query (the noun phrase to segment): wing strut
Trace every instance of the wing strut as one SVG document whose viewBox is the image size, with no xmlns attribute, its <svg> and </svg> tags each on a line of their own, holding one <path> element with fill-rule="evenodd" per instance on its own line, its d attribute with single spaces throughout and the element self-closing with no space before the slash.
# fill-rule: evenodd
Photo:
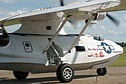
<svg viewBox="0 0 126 84">
<path fill-rule="evenodd" d="M 58 29 L 51 39 L 47 46 L 46 47 L 43 51 L 43 53 L 46 52 L 53 42 L 54 40 L 57 36 L 65 24 L 68 20 L 71 15 L 68 15 L 60 24 Z"/>
<path fill-rule="evenodd" d="M 81 31 L 80 33 L 75 40 L 71 46 L 68 51 L 70 53 L 72 49 L 76 44 L 79 40 L 79 39 L 82 35 L 85 30 L 86 30 L 90 23 L 94 18 L 96 15 L 97 14 L 93 14 L 89 19 L 88 21 L 84 27 Z"/>
</svg>

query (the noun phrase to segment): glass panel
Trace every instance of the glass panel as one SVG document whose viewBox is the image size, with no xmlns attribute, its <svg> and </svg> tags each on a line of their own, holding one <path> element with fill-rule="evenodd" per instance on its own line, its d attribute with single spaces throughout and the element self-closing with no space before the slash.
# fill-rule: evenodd
<svg viewBox="0 0 126 84">
<path fill-rule="evenodd" d="M 0 47 L 4 47 L 4 46 L 8 45 L 8 44 L 10 40 L 10 39 L 7 33 L 5 33 L 7 32 L 1 29 L 3 28 L 0 28 Z"/>
</svg>

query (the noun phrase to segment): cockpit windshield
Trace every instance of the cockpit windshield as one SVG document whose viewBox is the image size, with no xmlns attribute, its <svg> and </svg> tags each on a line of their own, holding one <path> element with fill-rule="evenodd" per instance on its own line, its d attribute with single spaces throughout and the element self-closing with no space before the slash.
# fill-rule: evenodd
<svg viewBox="0 0 126 84">
<path fill-rule="evenodd" d="M 10 39 L 7 33 L 4 29 L 0 28 L 0 47 L 2 47 L 6 46 L 9 42 Z"/>
<path fill-rule="evenodd" d="M 100 35 L 93 35 L 94 39 L 94 40 L 103 41 L 105 39 L 102 39 Z"/>
</svg>

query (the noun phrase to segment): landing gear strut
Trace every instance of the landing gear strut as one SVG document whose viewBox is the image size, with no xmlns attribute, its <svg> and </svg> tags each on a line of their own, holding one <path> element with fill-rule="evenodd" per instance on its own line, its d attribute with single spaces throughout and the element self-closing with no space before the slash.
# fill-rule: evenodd
<svg viewBox="0 0 126 84">
<path fill-rule="evenodd" d="M 74 74 L 74 70 L 69 66 L 64 64 L 61 64 L 58 68 L 56 73 L 57 77 L 58 80 L 62 83 L 71 82 L 73 78 Z"/>
<path fill-rule="evenodd" d="M 26 79 L 29 73 L 30 72 L 25 72 L 17 71 L 13 71 L 13 73 L 16 79 L 17 78 L 19 80 Z"/>
<path fill-rule="evenodd" d="M 97 69 L 97 73 L 99 76 L 103 76 L 107 73 L 107 69 L 104 67 L 105 68 L 101 68 Z"/>
</svg>

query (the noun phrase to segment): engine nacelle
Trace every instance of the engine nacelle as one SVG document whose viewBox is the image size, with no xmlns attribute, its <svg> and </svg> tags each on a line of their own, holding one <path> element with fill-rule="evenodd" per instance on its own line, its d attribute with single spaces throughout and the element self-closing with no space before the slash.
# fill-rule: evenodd
<svg viewBox="0 0 126 84">
<path fill-rule="evenodd" d="M 97 14 L 93 20 L 92 19 L 91 24 L 95 24 L 100 21 L 104 19 L 106 15 L 106 12 L 102 12 L 104 13 L 97 13 Z M 88 18 L 85 22 L 87 23 L 88 22 Z"/>
</svg>

